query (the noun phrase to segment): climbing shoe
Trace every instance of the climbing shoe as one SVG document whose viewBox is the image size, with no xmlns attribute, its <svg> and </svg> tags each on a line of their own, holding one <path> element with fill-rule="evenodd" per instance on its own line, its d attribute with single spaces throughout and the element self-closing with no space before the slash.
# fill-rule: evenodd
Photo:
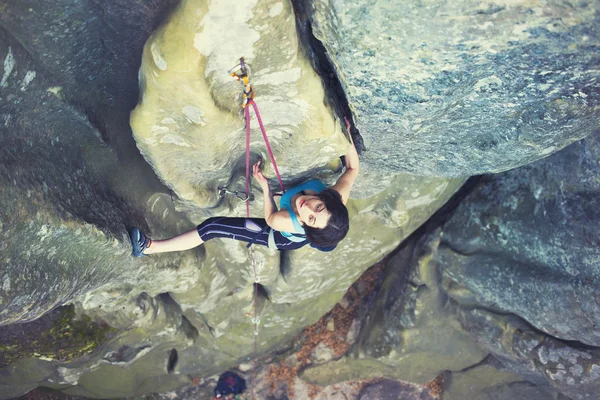
<svg viewBox="0 0 600 400">
<path fill-rule="evenodd" d="M 151 239 L 148 237 L 137 228 L 133 228 L 130 232 L 130 237 L 133 251 L 132 253 L 134 257 L 140 257 L 147 256 L 142 252 L 149 247 L 151 243 Z"/>
</svg>

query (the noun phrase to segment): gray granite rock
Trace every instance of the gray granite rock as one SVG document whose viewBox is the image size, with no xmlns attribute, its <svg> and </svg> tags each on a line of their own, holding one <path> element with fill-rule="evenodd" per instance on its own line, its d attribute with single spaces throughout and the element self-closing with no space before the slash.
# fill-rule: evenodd
<svg viewBox="0 0 600 400">
<path fill-rule="evenodd" d="M 462 202 L 456 212 L 443 228 L 442 239 L 437 259 L 443 266 L 444 274 L 450 281 L 468 288 L 475 301 L 490 308 L 510 312 L 520 316 L 537 328 L 554 337 L 596 346 L 600 345 L 600 309 L 598 301 L 600 297 L 600 175 L 600 134 L 596 134 L 545 159 L 531 165 L 488 178 Z"/>
<path fill-rule="evenodd" d="M 501 315 L 480 309 L 462 310 L 460 316 L 462 324 L 479 342 L 483 346 L 489 349 L 500 358 L 520 362 L 522 366 L 527 366 L 529 370 L 546 378 L 551 385 L 560 392 L 572 399 L 582 400 L 595 399 L 600 388 L 600 350 L 589 348 L 577 348 L 569 344 L 546 335 L 537 333 L 516 317 L 508 315 Z"/>
<path fill-rule="evenodd" d="M 97 132 L 76 108 L 63 101 L 55 86 L 56 81 L 31 60 L 27 51 L 4 32 L 0 30 L 0 58 L 12 60 L 14 67 L 4 69 L 0 114 L 2 138 L 0 153 L 0 248 L 0 324 L 31 320 L 78 295 L 86 292 L 117 276 L 116 268 L 128 251 L 114 240 L 123 237 L 123 225 L 133 214 L 124 200 L 104 184 L 106 179 L 97 173 L 116 161 L 115 154 L 103 145 Z"/>
<path fill-rule="evenodd" d="M 115 2 L 62 0 L 40 3 L 29 0 L 0 3 L 0 134 L 0 324 L 29 321 L 62 304 L 75 302 L 78 313 L 106 321 L 121 331 L 91 354 L 69 363 L 54 359 L 26 359 L 1 371 L 0 398 L 20 394 L 39 384 L 61 386 L 67 394 L 100 397 L 139 396 L 189 386 L 191 374 L 211 375 L 251 358 L 254 335 L 251 320 L 253 280 L 244 246 L 217 240 L 194 252 L 131 260 L 126 230 L 135 224 L 164 238 L 192 227 L 200 218 L 214 212 L 238 213 L 243 205 L 223 200 L 214 210 L 176 202 L 138 153 L 129 126 L 129 112 L 138 100 L 137 73 L 146 37 L 176 1 Z M 335 305 L 351 282 L 367 267 L 384 256 L 434 212 L 463 181 L 436 177 L 502 170 L 540 158 L 593 131 L 597 120 L 597 40 L 595 2 L 567 7 L 554 2 L 539 9 L 525 5 L 488 6 L 479 3 L 425 7 L 380 2 L 366 7 L 332 1 L 327 11 L 320 2 L 314 16 L 315 33 L 323 38 L 347 91 L 369 151 L 364 155 L 362 181 L 356 184 L 363 198 L 350 204 L 354 230 L 336 252 L 324 255 L 302 252 L 281 255 L 259 250 L 261 282 L 270 292 L 270 299 L 261 298 L 261 352 L 273 348 Z M 362 337 L 365 352 L 377 362 L 357 362 L 348 366 L 349 372 L 382 369 L 425 381 L 446 368 L 462 369 L 480 360 L 489 351 L 504 355 L 502 346 L 479 348 L 450 315 L 442 315 L 447 297 L 436 285 L 437 281 L 454 282 L 448 293 L 494 310 L 524 301 L 532 306 L 514 312 L 552 334 L 596 344 L 598 339 L 592 328 L 597 321 L 593 301 L 580 295 L 595 296 L 596 231 L 592 224 L 551 237 L 568 248 L 561 253 L 549 244 L 537 253 L 528 251 L 549 238 L 533 239 L 536 229 L 522 234 L 525 249 L 510 248 L 531 266 L 550 265 L 551 273 L 533 268 L 534 278 L 566 296 L 573 295 L 573 327 L 554 323 L 569 313 L 568 306 L 535 304 L 536 289 L 512 290 L 509 277 L 492 275 L 508 288 L 506 295 L 455 290 L 468 281 L 459 268 L 441 278 L 435 265 L 424 261 L 410 301 L 404 302 L 389 285 L 378 300 L 398 313 L 386 321 L 384 309 L 372 314 L 381 316 Z M 530 188 L 519 221 L 535 218 L 542 232 L 561 231 L 542 218 L 544 211 L 557 216 L 551 222 L 564 228 L 568 216 L 594 221 L 593 207 L 564 204 L 537 188 Z M 579 377 L 576 363 L 567 375 L 558 367 L 573 358 L 571 349 L 554 342 L 536 360 L 552 360 L 548 375 L 565 394 L 571 377 L 585 390 L 596 388 L 594 367 Z M 293 21 L 286 3 L 261 2 L 253 24 L 267 36 L 272 20 Z M 574 193 L 595 205 L 593 177 L 579 184 L 566 169 L 555 177 L 566 182 L 557 192 Z M 472 227 L 461 221 L 449 224 L 438 261 L 450 263 L 456 252 L 463 253 L 464 242 L 450 231 Z M 336 51 L 323 35 L 326 25 L 319 12 L 352 43 Z M 211 85 L 229 94 L 215 100 L 219 107 L 239 100 L 239 90 L 208 75 Z M 515 361 L 533 360 L 529 334 L 517 343 Z M 279 93 L 272 81 L 283 77 L 263 69 L 263 93 Z M 269 51 L 281 52 L 282 40 L 261 42 L 261 60 L 269 60 Z M 574 158 L 568 166 L 591 170 L 595 152 L 589 147 L 590 159 Z M 339 134 L 331 148 L 323 141 L 324 152 L 336 157 L 343 139 Z M 491 225 L 490 247 L 506 245 Z M 317 78 L 311 81 L 318 96 L 304 95 L 318 105 L 322 96 Z M 561 268 L 576 261 L 587 265 L 578 272 Z M 379 338 L 377 332 L 393 333 L 404 329 L 406 336 Z M 320 168 L 332 179 L 331 169 L 310 164 L 300 174 Z M 412 359 L 395 351 L 400 347 L 416 350 Z M 467 271 L 475 287 L 485 287 L 471 269 Z M 407 283 L 403 274 L 390 279 L 388 285 Z M 160 52 L 150 50 L 151 61 L 162 65 Z M 215 157 L 230 157 L 228 141 Z M 459 362 L 440 350 L 460 350 Z M 387 31 L 403 40 L 393 41 L 378 34 Z M 537 210 L 530 197 L 547 199 Z M 367 20 L 377 22 L 366 34 L 363 28 Z M 236 171 L 219 171 L 219 178 L 236 175 Z M 242 126 L 236 112 L 228 123 Z M 427 178 L 397 172 L 402 171 L 433 175 Z M 289 147 L 284 129 L 277 139 Z M 169 157 L 163 158 L 161 168 L 168 167 Z M 280 105 L 273 98 L 266 109 Z M 424 21 L 432 21 L 437 27 L 429 29 Z M 324 119 L 333 120 L 323 106 Z M 290 152 L 290 160 L 303 158 Z M 543 313 L 555 320 L 544 322 Z M 175 204 L 188 213 L 178 213 Z"/>
<path fill-rule="evenodd" d="M 33 58 L 37 68 L 45 71 L 46 75 L 54 77 L 62 88 L 63 96 L 79 104 L 98 125 L 100 129 L 111 126 L 110 117 L 128 118 L 129 112 L 137 101 L 138 91 L 137 74 L 142 53 L 141 49 L 150 33 L 179 0 L 151 0 L 133 3 L 125 0 L 110 1 L 90 0 L 55 0 L 45 3 L 29 0 L 4 2 L 0 15 L 0 25 L 25 48 Z M 116 133 L 106 132 L 107 137 Z"/>
<path fill-rule="evenodd" d="M 504 1 L 414 1 L 328 0 L 324 1 L 301 1 L 311 12 L 312 32 L 323 44 L 339 77 L 366 145 L 365 162 L 379 172 L 400 170 L 439 176 L 467 176 L 489 172 L 499 172 L 527 164 L 550 154 L 598 130 L 600 95 L 598 80 L 600 29 L 599 1 L 554 1 L 540 3 Z"/>
<path fill-rule="evenodd" d="M 128 123 L 129 111 L 137 99 L 137 70 L 144 42 L 160 15 L 164 16 L 173 2 L 149 2 L 139 5 L 123 2 L 105 5 L 91 1 L 58 1 L 53 3 L 13 2 L 0 4 L 0 58 L 3 62 L 0 80 L 0 130 L 3 144 L 0 148 L 0 233 L 1 237 L 0 268 L 0 324 L 29 321 L 81 295 L 115 281 L 129 288 L 149 279 L 133 273 L 139 264 L 131 258 L 127 228 L 133 226 L 148 227 L 144 217 L 147 197 L 164 188 L 136 150 Z M 156 261 L 155 266 L 171 265 L 171 260 Z M 181 219 L 170 223 L 171 229 L 177 229 Z M 190 262 L 190 274 L 198 269 Z"/>
</svg>

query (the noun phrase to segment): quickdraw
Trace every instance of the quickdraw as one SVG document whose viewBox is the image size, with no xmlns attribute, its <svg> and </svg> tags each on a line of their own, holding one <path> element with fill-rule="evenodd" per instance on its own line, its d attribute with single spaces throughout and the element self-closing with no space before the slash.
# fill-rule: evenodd
<svg viewBox="0 0 600 400">
<path fill-rule="evenodd" d="M 219 199 L 220 199 L 224 198 L 226 194 L 233 194 L 235 197 L 244 202 L 248 202 L 251 201 L 251 195 L 247 193 L 245 193 L 241 191 L 233 191 L 229 190 L 226 186 L 219 186 L 218 189 L 218 195 Z"/>
<path fill-rule="evenodd" d="M 244 87 L 242 108 L 245 108 L 247 105 L 249 100 L 254 100 L 254 92 L 249 82 L 248 73 L 248 68 L 246 65 L 243 57 L 240 58 L 240 63 L 231 69 L 229 71 L 230 75 L 243 83 Z M 239 70 L 239 74 L 235 73 Z"/>
</svg>

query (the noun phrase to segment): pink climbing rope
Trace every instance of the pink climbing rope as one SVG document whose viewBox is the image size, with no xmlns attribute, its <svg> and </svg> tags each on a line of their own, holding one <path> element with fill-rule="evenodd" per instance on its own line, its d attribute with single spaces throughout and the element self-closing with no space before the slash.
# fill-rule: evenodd
<svg viewBox="0 0 600 400">
<path fill-rule="evenodd" d="M 273 153 L 256 103 L 251 98 L 247 103 L 245 108 L 246 132 L 246 177 L 245 187 L 246 197 L 249 198 L 250 158 L 250 111 L 248 105 L 252 105 L 262 133 L 269 156 L 274 168 L 282 192 L 285 191 L 281 177 L 276 164 L 275 158 Z M 254 316 L 253 320 L 256 325 L 255 330 L 254 343 L 253 375 L 255 371 L 254 364 L 257 358 L 258 325 L 256 321 L 258 313 L 257 309 L 258 285 L 255 256 L 254 251 L 254 245 L 252 244 L 249 249 L 255 278 L 253 302 L 254 304 Z M 254 395 L 255 375 L 252 376 L 251 397 L 254 400 Z M 249 201 L 246 201 L 246 210 L 247 218 L 250 218 L 250 214 Z"/>
<path fill-rule="evenodd" d="M 250 218 L 249 194 L 250 194 L 250 136 L 250 114 L 249 105 L 252 105 L 262 133 L 270 159 L 273 165 L 282 192 L 285 192 L 283 184 L 267 135 L 259 110 L 255 102 L 253 101 L 254 93 L 248 79 L 248 71 L 243 57 L 240 57 L 240 64 L 229 71 L 231 76 L 244 83 L 243 105 L 246 124 L 246 173 L 245 177 L 246 207 L 247 218 Z M 259 323 L 257 306 L 258 288 L 259 278 L 257 274 L 254 247 L 251 242 L 249 248 L 255 280 L 253 301 L 254 305 L 254 316 L 253 321 L 255 325 L 254 338 L 254 351 L 252 385 L 252 399 L 254 399 L 255 381 L 255 375 L 256 371 L 255 364 L 257 357 L 258 327 Z M 235 72 L 239 66 L 240 74 Z"/>
<path fill-rule="evenodd" d="M 245 107 L 246 135 L 246 165 L 245 188 L 246 198 L 248 199 L 246 202 L 246 212 L 247 218 L 250 218 L 249 197 L 249 182 L 250 160 L 250 117 L 249 108 Z M 251 394 L 252 399 L 254 399 L 255 369 L 254 363 L 257 356 L 257 336 L 255 332 L 254 341 L 254 345 L 253 372 Z M 257 286 L 255 282 L 254 287 L 253 301 L 254 309 L 254 321 L 256 321 L 257 313 Z M 252 244 L 249 249 L 254 275 L 256 281 L 256 264 L 254 254 L 254 248 Z"/>
<path fill-rule="evenodd" d="M 266 147 L 276 175 L 282 192 L 285 191 L 283 183 L 273 154 L 267 135 L 266 131 L 261 118 L 259 110 L 255 102 L 252 99 L 248 101 L 246 108 L 247 121 L 249 120 L 249 116 L 248 105 L 251 104 L 253 108 L 258 122 L 265 142 Z M 247 122 L 247 133 L 249 130 L 249 122 Z M 247 146 L 249 146 L 248 138 L 247 140 Z M 249 165 L 247 163 L 247 168 Z"/>
<path fill-rule="evenodd" d="M 245 108 L 246 134 L 246 167 L 245 184 L 245 188 L 246 198 L 249 199 L 249 183 L 250 161 L 250 117 L 249 108 L 247 107 Z M 246 208 L 247 216 L 249 219 L 250 215 L 249 202 L 247 199 L 246 204 Z"/>
</svg>

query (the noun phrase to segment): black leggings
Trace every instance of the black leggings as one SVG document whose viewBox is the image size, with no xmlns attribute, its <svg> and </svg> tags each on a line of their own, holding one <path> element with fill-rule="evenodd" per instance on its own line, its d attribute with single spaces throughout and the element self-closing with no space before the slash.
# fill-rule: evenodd
<svg viewBox="0 0 600 400">
<path fill-rule="evenodd" d="M 229 238 L 246 242 L 252 242 L 259 245 L 268 246 L 268 242 L 269 232 L 273 229 L 268 227 L 265 219 L 259 218 L 225 217 L 212 217 L 197 226 L 197 231 L 203 241 L 206 241 L 217 237 L 224 238 Z M 279 231 L 273 230 L 274 237 L 276 246 L 278 250 L 292 250 L 300 248 L 307 244 L 307 241 L 299 242 L 293 242 L 282 235 Z"/>
</svg>

